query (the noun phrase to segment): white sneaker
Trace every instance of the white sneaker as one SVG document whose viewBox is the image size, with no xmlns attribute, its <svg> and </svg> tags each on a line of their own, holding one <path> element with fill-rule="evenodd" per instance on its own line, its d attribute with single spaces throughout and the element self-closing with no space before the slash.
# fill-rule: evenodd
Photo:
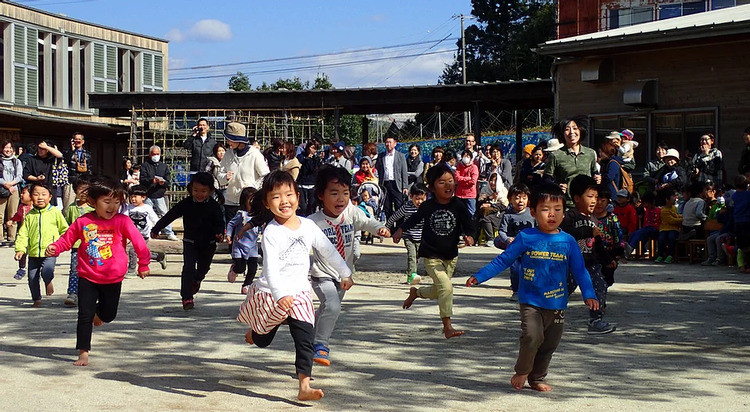
<svg viewBox="0 0 750 412">
<path fill-rule="evenodd" d="M 171 234 L 167 236 L 167 240 L 174 241 L 178 241 L 179 239 L 175 234 Z"/>
</svg>

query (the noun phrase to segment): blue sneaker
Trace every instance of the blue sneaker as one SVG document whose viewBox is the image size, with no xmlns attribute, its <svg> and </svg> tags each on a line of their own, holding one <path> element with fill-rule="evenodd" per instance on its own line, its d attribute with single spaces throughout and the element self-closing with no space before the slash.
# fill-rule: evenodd
<svg viewBox="0 0 750 412">
<path fill-rule="evenodd" d="M 315 352 L 313 360 L 316 363 L 323 366 L 330 366 L 329 352 L 329 348 L 322 344 L 315 344 L 314 347 Z"/>
</svg>

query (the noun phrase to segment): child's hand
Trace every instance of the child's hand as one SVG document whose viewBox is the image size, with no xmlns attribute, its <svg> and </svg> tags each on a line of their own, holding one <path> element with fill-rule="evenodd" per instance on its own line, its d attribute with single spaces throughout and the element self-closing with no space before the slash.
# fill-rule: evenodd
<svg viewBox="0 0 750 412">
<path fill-rule="evenodd" d="M 9 228 L 11 227 L 14 222 L 12 220 L 8 220 L 10 221 L 6 222 L 6 226 Z"/>
<path fill-rule="evenodd" d="M 599 301 L 595 299 L 591 298 L 585 300 L 585 304 L 592 310 L 597 311 L 595 310 L 599 310 Z"/>
<path fill-rule="evenodd" d="M 224 234 L 222 233 L 218 233 L 220 234 L 216 234 L 215 237 L 218 243 L 225 241 L 224 240 Z"/>
<path fill-rule="evenodd" d="M 145 270 L 147 271 L 138 272 L 138 276 L 142 279 L 149 275 L 150 274 L 150 270 Z"/>
<path fill-rule="evenodd" d="M 285 311 L 289 310 L 292 306 L 295 299 L 291 296 L 285 296 L 280 299 L 277 303 L 280 308 L 281 309 Z"/>
<path fill-rule="evenodd" d="M 383 227 L 378 230 L 378 236 L 385 237 L 387 237 L 386 238 L 391 236 L 391 234 L 389 230 L 387 228 Z"/>
<path fill-rule="evenodd" d="M 24 254 L 23 252 L 16 252 L 14 258 L 16 261 L 20 261 Z"/>
<path fill-rule="evenodd" d="M 618 265 L 617 261 L 615 260 L 614 260 L 608 264 L 607 267 L 607 268 L 612 269 L 616 269 Z"/>
<path fill-rule="evenodd" d="M 475 286 L 479 284 L 478 280 L 473 276 L 472 276 L 468 278 L 465 285 L 466 287 L 470 287 Z"/>
<path fill-rule="evenodd" d="M 341 281 L 341 286 L 343 290 L 349 290 L 354 284 L 353 280 L 352 280 L 351 276 L 349 277 L 343 278 Z"/>
<path fill-rule="evenodd" d="M 251 222 L 249 222 L 244 225 L 237 231 L 235 233 L 235 237 L 234 235 L 235 240 L 240 240 L 245 233 L 253 228 L 253 226 Z"/>
<path fill-rule="evenodd" d="M 464 241 L 467 246 L 473 246 L 474 244 L 474 240 L 472 236 L 464 236 Z"/>
<path fill-rule="evenodd" d="M 227 244 L 231 245 L 232 243 L 232 237 L 230 236 L 226 236 L 224 240 Z"/>
<path fill-rule="evenodd" d="M 150 236 L 152 240 L 153 239 L 158 239 L 159 235 L 159 233 L 157 232 L 151 232 Z"/>
<path fill-rule="evenodd" d="M 403 232 L 400 228 L 396 230 L 392 237 L 394 243 L 398 244 L 400 241 L 402 237 Z"/>
<path fill-rule="evenodd" d="M 56 251 L 56 247 L 54 244 L 50 244 L 46 249 L 45 252 L 45 256 L 50 257 L 58 256 L 57 255 Z M 16 253 L 16 256 L 18 256 L 18 253 Z M 19 260 L 18 258 L 15 260 Z"/>
<path fill-rule="evenodd" d="M 514 241 L 515 237 L 509 237 L 507 243 L 508 245 Z"/>
</svg>

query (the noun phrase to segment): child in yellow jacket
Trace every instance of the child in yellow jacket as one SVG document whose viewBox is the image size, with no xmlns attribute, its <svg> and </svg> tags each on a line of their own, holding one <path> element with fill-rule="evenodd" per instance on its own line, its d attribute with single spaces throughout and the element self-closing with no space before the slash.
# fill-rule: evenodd
<svg viewBox="0 0 750 412">
<path fill-rule="evenodd" d="M 676 241 L 682 226 L 683 217 L 677 211 L 675 204 L 678 195 L 672 190 L 665 192 L 666 203 L 661 209 L 658 243 L 659 251 L 655 263 L 673 263 L 675 253 Z"/>
</svg>

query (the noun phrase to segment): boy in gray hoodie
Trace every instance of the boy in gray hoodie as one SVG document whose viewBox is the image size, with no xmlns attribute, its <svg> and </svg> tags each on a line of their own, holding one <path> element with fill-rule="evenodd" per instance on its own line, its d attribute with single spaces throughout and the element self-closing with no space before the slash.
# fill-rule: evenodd
<svg viewBox="0 0 750 412">
<path fill-rule="evenodd" d="M 498 235 L 494 241 L 496 247 L 505 250 L 515 238 L 522 230 L 536 226 L 535 220 L 531 215 L 530 210 L 527 206 L 530 193 L 529 187 L 522 183 L 518 183 L 511 186 L 508 191 L 509 206 L 502 218 L 498 231 Z M 512 293 L 511 300 L 516 301 L 518 298 L 518 288 L 520 272 L 520 258 L 510 268 L 510 276 Z"/>
</svg>

